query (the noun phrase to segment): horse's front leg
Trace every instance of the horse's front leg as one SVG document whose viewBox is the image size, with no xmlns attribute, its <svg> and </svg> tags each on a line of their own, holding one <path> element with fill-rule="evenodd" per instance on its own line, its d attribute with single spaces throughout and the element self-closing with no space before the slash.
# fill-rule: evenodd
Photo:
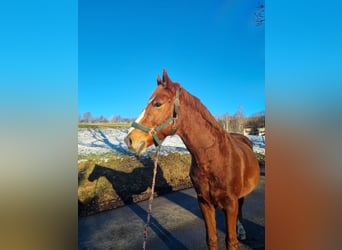
<svg viewBox="0 0 342 250">
<path fill-rule="evenodd" d="M 201 211 L 204 218 L 206 230 L 206 237 L 208 248 L 210 250 L 217 250 L 218 248 L 217 241 L 216 222 L 215 211 L 215 207 L 211 204 L 205 201 L 199 197 L 198 200 Z"/>
<path fill-rule="evenodd" d="M 236 225 L 238 213 L 238 199 L 236 198 L 228 198 L 229 202 L 227 204 L 225 210 L 224 208 L 226 227 L 226 248 L 230 250 L 238 250 L 239 243 L 237 238 Z"/>
</svg>

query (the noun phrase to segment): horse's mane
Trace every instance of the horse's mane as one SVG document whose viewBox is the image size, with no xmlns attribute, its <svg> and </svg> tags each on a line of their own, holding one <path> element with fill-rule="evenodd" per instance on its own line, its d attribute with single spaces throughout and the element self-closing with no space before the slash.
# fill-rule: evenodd
<svg viewBox="0 0 342 250">
<path fill-rule="evenodd" d="M 221 125 L 220 125 L 209 111 L 202 103 L 199 99 L 191 94 L 183 88 L 182 89 L 183 101 L 185 101 L 187 105 L 188 105 L 193 109 L 199 113 L 202 117 L 202 118 L 208 122 L 211 128 L 221 133 L 227 134 L 226 132 Z"/>
</svg>

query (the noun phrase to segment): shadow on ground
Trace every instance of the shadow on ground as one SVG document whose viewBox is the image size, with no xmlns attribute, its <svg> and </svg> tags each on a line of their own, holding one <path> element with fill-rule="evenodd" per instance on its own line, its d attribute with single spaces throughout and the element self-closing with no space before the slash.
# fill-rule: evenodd
<svg viewBox="0 0 342 250">
<path fill-rule="evenodd" d="M 144 164 L 148 165 L 146 167 L 136 168 L 130 173 L 125 172 L 106 167 L 96 164 L 88 178 L 89 182 L 97 182 L 100 177 L 104 177 L 108 180 L 112 187 L 113 191 L 120 198 L 115 200 L 110 199 L 100 202 L 99 197 L 95 196 L 91 199 L 84 202 L 78 201 L 78 212 L 79 216 L 87 216 L 102 211 L 130 204 L 140 201 L 145 200 L 149 198 L 152 183 L 153 167 L 150 166 L 151 162 L 146 162 L 151 160 L 144 159 L 143 165 Z M 172 188 L 164 178 L 162 169 L 158 166 L 157 171 L 155 189 L 155 193 L 157 196 L 171 192 L 172 192 Z M 127 183 L 131 183 L 128 186 Z"/>
</svg>

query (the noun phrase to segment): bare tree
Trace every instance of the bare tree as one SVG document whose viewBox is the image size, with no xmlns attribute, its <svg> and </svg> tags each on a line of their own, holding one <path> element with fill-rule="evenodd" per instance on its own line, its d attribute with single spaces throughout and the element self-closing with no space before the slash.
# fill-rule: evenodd
<svg viewBox="0 0 342 250">
<path fill-rule="evenodd" d="M 250 129 L 250 134 L 258 134 L 260 129 L 266 128 L 265 127 L 265 113 L 266 112 L 262 111 L 254 114 L 247 118 L 245 123 L 245 127 Z"/>
<path fill-rule="evenodd" d="M 237 110 L 233 116 L 228 113 L 226 113 L 223 115 L 216 118 L 217 120 L 222 126 L 226 131 L 231 132 L 239 133 L 243 133 L 244 126 L 245 122 L 245 117 L 242 104 L 240 105 Z"/>
<path fill-rule="evenodd" d="M 122 119 L 120 115 L 113 115 L 110 120 L 111 123 L 119 123 Z"/>
<path fill-rule="evenodd" d="M 244 115 L 243 107 L 244 106 L 240 105 L 239 106 L 237 109 L 236 114 L 235 112 L 234 117 L 238 118 L 242 118 L 246 115 Z"/>
<path fill-rule="evenodd" d="M 242 104 L 240 105 L 237 110 L 233 117 L 234 123 L 234 131 L 232 132 L 243 133 L 244 125 L 245 121 L 245 117 Z"/>
<path fill-rule="evenodd" d="M 109 121 L 102 115 L 101 115 L 98 120 L 100 123 L 106 123 Z"/>
<path fill-rule="evenodd" d="M 257 9 L 255 13 L 254 13 L 257 27 L 258 26 L 262 26 L 260 25 L 264 24 L 265 20 L 265 4 L 263 3 L 258 3 L 257 7 L 255 8 Z"/>
<path fill-rule="evenodd" d="M 123 118 L 122 121 L 124 123 L 132 123 L 130 122 L 135 120 L 133 119 L 127 118 Z"/>
<path fill-rule="evenodd" d="M 91 112 L 86 112 L 83 114 L 83 118 L 84 122 L 90 123 L 92 119 L 92 115 Z"/>
</svg>

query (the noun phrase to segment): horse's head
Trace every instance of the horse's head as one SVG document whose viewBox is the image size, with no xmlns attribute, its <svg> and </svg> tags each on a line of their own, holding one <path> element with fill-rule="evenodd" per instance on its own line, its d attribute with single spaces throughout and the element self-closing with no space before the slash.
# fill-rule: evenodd
<svg viewBox="0 0 342 250">
<path fill-rule="evenodd" d="M 179 91 L 180 87 L 178 83 L 173 83 L 168 76 L 166 70 L 163 70 L 163 78 L 157 77 L 157 87 L 152 94 L 145 108 L 136 121 L 132 123 L 131 128 L 125 140 L 125 142 L 130 150 L 138 154 L 145 152 L 147 148 L 153 144 L 157 145 L 161 145 L 162 141 L 169 135 L 176 133 L 176 120 L 178 115 L 179 99 Z"/>
<path fill-rule="evenodd" d="M 91 173 L 88 177 L 88 180 L 92 182 L 95 180 L 96 180 L 103 175 L 104 168 L 96 164 L 95 165 Z"/>
</svg>

